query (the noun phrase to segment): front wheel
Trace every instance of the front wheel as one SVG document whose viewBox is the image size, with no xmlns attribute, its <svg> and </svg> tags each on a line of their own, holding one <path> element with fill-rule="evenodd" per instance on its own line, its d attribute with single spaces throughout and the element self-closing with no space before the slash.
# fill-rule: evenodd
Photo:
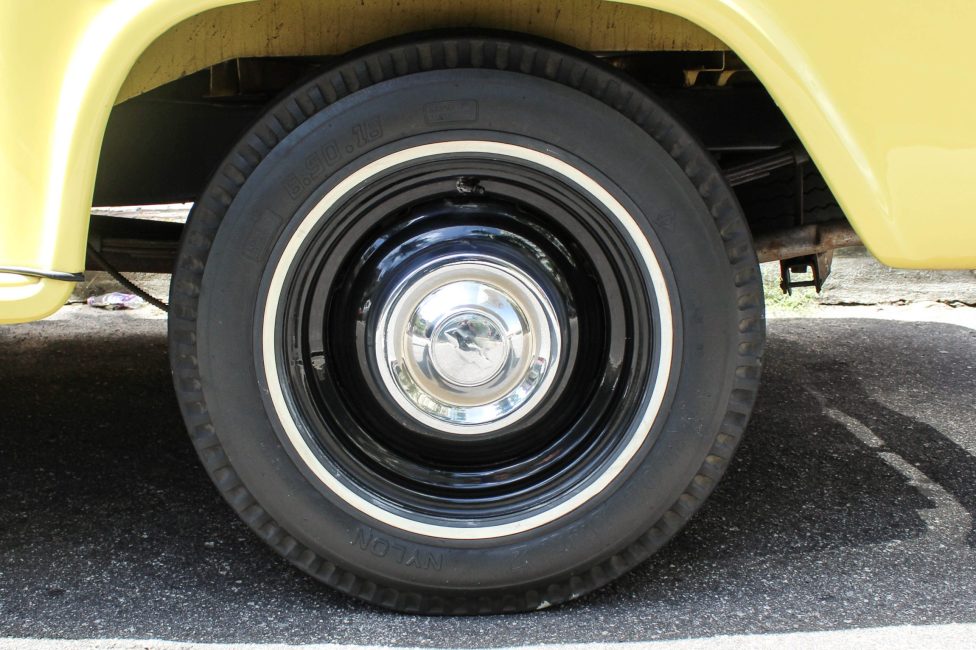
<svg viewBox="0 0 976 650">
<path fill-rule="evenodd" d="M 170 324 L 171 358 L 177 391 L 194 443 L 218 488 L 252 528 L 295 565 L 340 590 L 392 609 L 426 613 L 482 613 L 535 609 L 572 599 L 600 586 L 652 554 L 687 521 L 720 478 L 746 424 L 757 386 L 763 337 L 762 289 L 747 227 L 726 184 L 703 149 L 645 91 L 588 56 L 515 36 L 481 35 L 400 40 L 352 56 L 287 95 L 246 134 L 212 180 L 191 214 L 173 281 Z"/>
</svg>

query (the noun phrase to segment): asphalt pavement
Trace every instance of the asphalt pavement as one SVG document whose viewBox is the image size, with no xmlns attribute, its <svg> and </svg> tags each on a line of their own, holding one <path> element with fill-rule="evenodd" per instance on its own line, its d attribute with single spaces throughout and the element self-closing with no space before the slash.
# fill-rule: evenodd
<svg viewBox="0 0 976 650">
<path fill-rule="evenodd" d="M 563 607 L 523 616 L 436 618 L 402 616 L 367 606 L 317 584 L 265 548 L 225 506 L 198 463 L 182 425 L 172 391 L 166 357 L 165 321 L 128 314 L 106 314 L 79 306 L 74 317 L 0 329 L 0 637 L 36 639 L 158 639 L 183 642 L 347 643 L 420 647 L 469 647 L 688 639 L 713 636 L 835 631 L 909 624 L 937 632 L 941 624 L 976 623 L 976 333 L 974 329 L 945 323 L 884 321 L 864 318 L 770 320 L 764 380 L 754 416 L 731 471 L 699 515 L 665 550 L 610 587 Z"/>
</svg>

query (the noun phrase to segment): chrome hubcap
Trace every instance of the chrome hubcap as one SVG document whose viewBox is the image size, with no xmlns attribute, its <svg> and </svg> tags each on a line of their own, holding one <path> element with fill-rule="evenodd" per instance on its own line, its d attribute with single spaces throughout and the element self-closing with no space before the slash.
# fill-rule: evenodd
<svg viewBox="0 0 976 650">
<path fill-rule="evenodd" d="M 559 326 L 552 303 L 541 286 L 526 273 L 505 260 L 480 256 L 453 256 L 435 259 L 412 273 L 396 287 L 382 309 L 376 335 L 376 357 L 385 389 L 410 417 L 441 432 L 463 435 L 485 433 L 504 428 L 524 417 L 544 398 L 555 377 L 561 345 Z"/>
</svg>

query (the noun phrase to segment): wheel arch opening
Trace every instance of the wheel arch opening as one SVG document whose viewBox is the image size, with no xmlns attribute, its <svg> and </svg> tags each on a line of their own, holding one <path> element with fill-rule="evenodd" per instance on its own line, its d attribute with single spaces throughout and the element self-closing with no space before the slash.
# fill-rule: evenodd
<svg viewBox="0 0 976 650">
<path fill-rule="evenodd" d="M 389 1 L 316 3 L 308 0 L 259 1 L 217 7 L 178 23 L 158 37 L 136 61 L 122 86 L 106 128 L 94 191 L 94 205 L 130 205 L 192 201 L 237 139 L 278 94 L 304 76 L 350 50 L 387 38 L 419 31 L 463 29 L 505 30 L 549 39 L 593 54 L 645 84 L 702 141 L 725 169 L 778 150 L 799 147 L 797 133 L 754 71 L 717 36 L 685 18 L 648 6 L 593 0 L 573 2 L 498 0 L 483 2 L 425 0 L 407 5 Z M 803 165 L 786 165 L 736 190 L 754 234 L 778 230 L 798 223 L 846 219 L 815 164 L 806 157 Z"/>
</svg>

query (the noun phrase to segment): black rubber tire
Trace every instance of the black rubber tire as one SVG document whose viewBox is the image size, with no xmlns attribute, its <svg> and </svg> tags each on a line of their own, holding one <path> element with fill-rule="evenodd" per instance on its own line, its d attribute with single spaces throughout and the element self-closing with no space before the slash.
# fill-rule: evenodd
<svg viewBox="0 0 976 650">
<path fill-rule="evenodd" d="M 477 614 L 531 610 L 568 601 L 611 581 L 655 552 L 687 522 L 722 476 L 746 426 L 758 386 L 765 332 L 762 287 L 750 234 L 735 198 L 708 154 L 643 88 L 590 56 L 547 42 L 496 33 L 455 35 L 433 34 L 384 43 L 353 54 L 287 94 L 249 130 L 219 168 L 194 207 L 183 238 L 171 290 L 169 322 L 170 356 L 177 395 L 192 439 L 205 466 L 223 496 L 258 535 L 294 565 L 336 589 L 389 609 L 430 614 Z M 477 99 L 478 111 L 462 110 L 466 128 L 489 129 L 503 135 L 524 133 L 580 155 L 626 191 L 639 212 L 640 225 L 668 267 L 676 325 L 675 364 L 668 397 L 654 424 L 655 436 L 633 465 L 591 504 L 540 528 L 493 540 L 469 542 L 425 538 L 390 527 L 340 504 L 311 481 L 283 444 L 265 409 L 254 357 L 259 288 L 275 244 L 313 190 L 283 181 L 292 173 L 312 181 L 304 153 L 336 137 L 341 152 L 358 148 L 348 125 L 381 115 L 384 131 L 354 155 L 419 132 L 446 128 L 412 113 L 414 105 Z M 567 131 L 584 116 L 594 117 L 588 129 Z"/>
</svg>

